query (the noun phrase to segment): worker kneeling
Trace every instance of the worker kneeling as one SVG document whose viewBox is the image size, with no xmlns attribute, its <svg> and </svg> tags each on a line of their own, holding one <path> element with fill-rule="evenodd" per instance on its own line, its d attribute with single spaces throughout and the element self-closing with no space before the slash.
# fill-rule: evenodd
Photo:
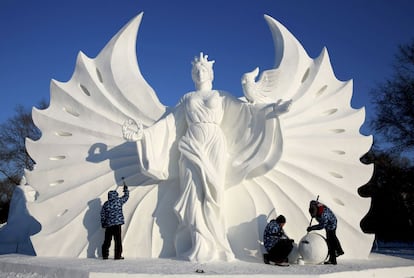
<svg viewBox="0 0 414 278">
<path fill-rule="evenodd" d="M 282 215 L 280 215 L 275 219 L 271 220 L 267 225 L 264 231 L 264 236 L 263 240 L 265 249 L 268 253 L 264 255 L 264 263 L 268 264 L 273 261 L 276 265 L 283 266 L 288 266 L 288 256 L 292 249 L 294 240 L 290 239 L 285 233 L 283 229 L 286 222 L 286 218 Z"/>
</svg>

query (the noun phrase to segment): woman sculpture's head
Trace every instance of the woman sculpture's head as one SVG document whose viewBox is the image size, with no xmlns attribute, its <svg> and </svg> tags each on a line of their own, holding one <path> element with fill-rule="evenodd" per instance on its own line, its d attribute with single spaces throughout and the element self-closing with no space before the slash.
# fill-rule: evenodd
<svg viewBox="0 0 414 278">
<path fill-rule="evenodd" d="M 211 90 L 212 86 L 212 82 L 214 78 L 213 65 L 215 61 L 208 61 L 208 55 L 203 55 L 202 51 L 199 57 L 195 57 L 192 63 L 192 79 L 194 82 L 197 90 L 200 90 L 207 89 Z"/>
</svg>

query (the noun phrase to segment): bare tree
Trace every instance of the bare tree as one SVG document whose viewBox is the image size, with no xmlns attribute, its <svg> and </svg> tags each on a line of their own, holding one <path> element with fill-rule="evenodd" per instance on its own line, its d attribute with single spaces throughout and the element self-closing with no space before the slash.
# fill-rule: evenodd
<svg viewBox="0 0 414 278">
<path fill-rule="evenodd" d="M 386 241 L 414 241 L 414 167 L 409 166 L 406 158 L 377 150 L 373 149 L 362 158 L 362 162 L 375 164 L 374 174 L 369 182 L 358 190 L 361 197 L 371 197 L 371 207 L 367 214 L 362 220 L 360 224 L 363 231 L 367 233 L 375 233 L 376 239 Z"/>
<path fill-rule="evenodd" d="M 26 137 L 36 141 L 40 138 L 41 134 L 40 130 L 36 127 L 32 119 L 31 110 L 20 105 L 15 108 L 15 115 L 0 125 L 0 223 L 7 221 L 7 213 L 12 194 L 16 185 L 19 185 L 25 169 L 32 170 L 35 163 L 26 150 L 25 145 Z M 47 106 L 45 101 L 41 101 L 38 107 L 43 109 Z"/>
<path fill-rule="evenodd" d="M 34 125 L 31 115 L 31 110 L 27 109 L 20 105 L 15 108 L 15 115 L 7 120 L 6 122 L 0 125 L 0 173 L 13 184 L 18 185 L 23 175 L 25 169 L 33 170 L 34 162 L 27 152 L 25 146 L 25 142 L 26 138 L 30 138 L 33 140 L 38 140 L 41 134 L 40 130 Z"/>
<path fill-rule="evenodd" d="M 382 148 L 387 149 L 392 152 L 400 153 L 409 152 L 414 150 L 414 92 L 414 40 L 409 44 L 403 45 L 399 47 L 399 51 L 396 56 L 394 67 L 394 72 L 393 76 L 371 92 L 373 102 L 376 107 L 376 116 L 371 123 L 373 130 L 377 135 L 376 142 L 380 144 Z"/>
<path fill-rule="evenodd" d="M 377 239 L 384 240 L 414 240 L 414 171 L 412 155 L 414 148 L 414 46 L 414 39 L 410 44 L 401 45 L 395 57 L 393 75 L 376 88 L 370 92 L 376 109 L 376 114 L 370 124 L 375 135 L 374 145 L 371 151 L 362 158 L 363 162 L 375 164 L 374 174 L 371 180 L 359 189 L 360 196 L 371 197 L 371 207 L 368 213 L 361 222 L 361 226 L 364 231 L 370 233 L 375 233 Z M 385 221 L 387 225 L 381 225 Z"/>
</svg>

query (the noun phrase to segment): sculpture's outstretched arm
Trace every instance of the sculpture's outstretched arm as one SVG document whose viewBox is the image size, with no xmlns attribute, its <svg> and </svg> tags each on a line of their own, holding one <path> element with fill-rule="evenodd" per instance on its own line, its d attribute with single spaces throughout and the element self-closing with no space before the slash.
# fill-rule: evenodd
<svg viewBox="0 0 414 278">
<path fill-rule="evenodd" d="M 272 104 L 274 115 L 276 117 L 280 115 L 288 112 L 292 104 L 292 99 L 288 100 L 289 101 L 284 101 L 281 99 L 280 98 L 277 102 Z"/>
</svg>

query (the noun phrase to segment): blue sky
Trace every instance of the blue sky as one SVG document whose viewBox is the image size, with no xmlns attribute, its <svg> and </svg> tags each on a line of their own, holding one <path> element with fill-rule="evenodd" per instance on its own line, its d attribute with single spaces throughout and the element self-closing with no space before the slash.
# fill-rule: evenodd
<svg viewBox="0 0 414 278">
<path fill-rule="evenodd" d="M 202 51 L 216 61 L 214 88 L 231 92 L 235 96 L 242 96 L 240 80 L 242 74 L 258 66 L 262 69 L 273 68 L 274 58 L 272 37 L 263 15 L 268 14 L 282 23 L 302 44 L 311 58 L 317 57 L 325 45 L 328 49 L 335 74 L 339 80 L 354 79 L 354 94 L 351 105 L 355 108 L 366 107 L 368 115 L 372 115 L 373 110 L 368 93 L 392 73 L 392 64 L 399 45 L 410 42 L 414 37 L 414 1 L 408 0 L 389 1 L 359 0 L 334 1 L 330 0 L 233 0 L 210 0 L 206 1 L 192 0 L 113 0 L 0 0 L 0 91 L 2 98 L 0 105 L 0 123 L 13 115 L 15 106 L 19 104 L 29 107 L 37 105 L 42 98 L 49 102 L 49 80 L 68 81 L 73 73 L 77 54 L 80 50 L 90 57 L 95 57 L 110 39 L 131 19 L 143 10 L 144 14 L 137 42 L 138 60 L 142 74 L 154 89 L 163 104 L 173 107 L 183 94 L 193 89 L 190 72 L 192 58 Z"/>
</svg>

